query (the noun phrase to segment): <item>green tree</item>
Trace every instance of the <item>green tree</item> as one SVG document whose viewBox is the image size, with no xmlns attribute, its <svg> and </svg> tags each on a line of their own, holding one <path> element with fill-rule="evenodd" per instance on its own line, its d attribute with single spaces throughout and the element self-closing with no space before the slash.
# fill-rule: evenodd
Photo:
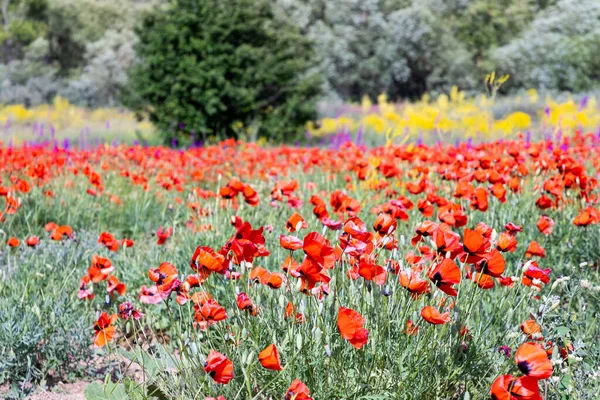
<svg viewBox="0 0 600 400">
<path fill-rule="evenodd" d="M 131 91 L 126 97 L 126 103 L 137 111 L 147 114 L 164 135 L 165 141 L 169 142 L 174 138 L 186 141 L 194 131 L 198 137 L 238 137 L 243 130 L 251 136 L 261 136 L 278 139 L 290 139 L 302 132 L 306 122 L 315 117 L 315 102 L 320 90 L 320 82 L 314 71 L 315 56 L 311 42 L 304 38 L 295 24 L 275 13 L 269 0 L 174 0 L 165 8 L 155 10 L 145 15 L 142 26 L 137 30 L 138 38 L 137 53 L 139 61 L 130 72 Z"/>
</svg>

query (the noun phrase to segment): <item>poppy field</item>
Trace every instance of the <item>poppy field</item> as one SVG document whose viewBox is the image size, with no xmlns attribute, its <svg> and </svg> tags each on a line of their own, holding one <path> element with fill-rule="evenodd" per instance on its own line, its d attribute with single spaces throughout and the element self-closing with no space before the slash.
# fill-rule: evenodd
<svg viewBox="0 0 600 400">
<path fill-rule="evenodd" d="M 120 144 L 75 148 L 49 144 L 0 145 L 0 378 L 7 398 L 19 398 L 62 381 L 85 379 L 90 382 L 85 391 L 86 399 L 480 399 L 595 399 L 600 388 L 600 327 L 597 320 L 600 302 L 600 217 L 597 176 L 600 170 L 600 136 L 578 130 L 574 134 L 533 141 L 527 135 L 483 143 L 402 143 L 370 148 L 347 142 L 335 147 L 262 146 L 230 140 L 214 145 L 181 149 Z"/>
</svg>

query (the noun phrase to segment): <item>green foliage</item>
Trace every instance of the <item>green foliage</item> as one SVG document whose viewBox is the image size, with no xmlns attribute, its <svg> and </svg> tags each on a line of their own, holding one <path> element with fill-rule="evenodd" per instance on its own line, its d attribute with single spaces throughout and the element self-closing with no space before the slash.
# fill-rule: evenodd
<svg viewBox="0 0 600 400">
<path fill-rule="evenodd" d="M 311 42 L 303 38 L 298 29 L 288 21 L 275 16 L 267 0 L 206 0 L 174 0 L 166 10 L 159 9 L 145 16 L 142 26 L 138 29 L 139 43 L 137 50 L 140 61 L 131 71 L 132 94 L 128 98 L 128 104 L 139 111 L 148 113 L 151 119 L 164 134 L 165 140 L 176 138 L 186 140 L 193 131 L 205 138 L 211 136 L 227 137 L 239 135 L 238 126 L 251 127 L 257 135 L 280 139 L 293 137 L 302 131 L 305 122 L 314 117 L 315 96 L 319 93 L 319 82 L 311 70 L 315 56 Z"/>
<path fill-rule="evenodd" d="M 425 91 L 435 94 L 448 91 L 453 84 L 470 93 L 481 93 L 483 78 L 488 72 L 510 73 L 511 79 L 502 92 L 533 88 L 551 91 L 592 91 L 598 86 L 600 66 L 598 2 L 594 0 L 230 0 L 213 8 L 209 0 L 198 11 L 210 9 L 214 13 L 203 15 L 173 10 L 173 3 L 193 8 L 196 2 L 167 0 L 8 0 L 0 31 L 0 71 L 20 69 L 32 43 L 44 39 L 48 44 L 43 56 L 35 57 L 37 66 L 24 68 L 28 73 L 39 70 L 24 82 L 11 80 L 9 75 L 3 74 L 0 102 L 34 104 L 49 102 L 56 93 L 68 98 L 72 103 L 93 107 L 126 103 L 138 111 L 151 113 L 167 139 L 174 137 L 188 141 L 193 130 L 197 139 L 205 139 L 218 134 L 254 138 L 261 135 L 294 138 L 305 120 L 313 115 L 313 101 L 319 79 L 329 100 L 357 101 L 366 94 L 373 98 L 385 92 L 391 100 L 420 97 Z M 141 51 L 158 51 L 161 45 L 173 41 L 152 63 L 159 65 L 160 73 L 145 59 L 132 74 L 139 81 L 130 86 L 127 71 L 136 57 L 134 27 L 156 23 L 166 27 L 170 20 L 157 16 L 170 13 L 183 16 L 172 24 L 178 30 L 155 42 L 156 46 L 140 44 Z M 228 24 L 239 24 L 235 32 L 252 32 L 253 37 L 242 35 L 236 44 L 227 30 Z M 242 43 L 251 51 L 227 52 Z M 152 12 L 155 22 L 143 21 L 144 11 Z M 148 44 L 159 35 L 144 34 Z M 260 48 L 284 50 L 265 54 Z M 155 96 L 150 93 L 165 88 L 164 93 Z M 184 58 L 172 57 L 182 51 Z M 222 11 L 227 4 L 231 12 Z"/>
<path fill-rule="evenodd" d="M 543 88 L 570 91 L 586 90 L 596 84 L 600 78 L 600 4 L 594 0 L 561 0 L 538 15 L 532 24 L 519 37 L 497 50 L 493 55 L 493 60 L 502 72 L 507 72 L 512 74 L 511 84 L 518 87 L 531 86 Z"/>
<path fill-rule="evenodd" d="M 0 274 L 2 278 L 0 310 L 0 382 L 10 382 L 13 397 L 18 397 L 29 392 L 39 384 L 48 384 L 54 379 L 67 380 L 90 372 L 85 370 L 92 354 L 90 335 L 80 327 L 90 325 L 89 317 L 82 313 L 82 308 L 72 287 L 68 280 L 73 278 L 73 267 L 81 262 L 85 252 L 74 243 L 66 246 L 50 244 L 39 249 L 39 255 L 30 250 L 17 254 L 1 251 L 0 256 Z"/>
<path fill-rule="evenodd" d="M 466 7 L 457 9 L 456 13 L 456 32 L 458 39 L 469 46 L 476 62 L 481 63 L 491 49 L 506 43 L 517 35 L 533 19 L 537 6 L 534 0 L 521 1 L 505 0 L 500 1 L 494 0 L 481 0 L 469 2 Z"/>
<path fill-rule="evenodd" d="M 119 31 L 109 30 L 98 40 L 86 45 L 85 66 L 79 77 L 70 81 L 67 88 L 61 91 L 61 95 L 67 98 L 72 104 L 84 104 L 89 107 L 96 107 L 104 105 L 116 105 L 121 94 L 128 84 L 127 71 L 133 62 L 135 57 L 133 46 L 137 38 L 131 30 L 123 30 Z"/>
</svg>

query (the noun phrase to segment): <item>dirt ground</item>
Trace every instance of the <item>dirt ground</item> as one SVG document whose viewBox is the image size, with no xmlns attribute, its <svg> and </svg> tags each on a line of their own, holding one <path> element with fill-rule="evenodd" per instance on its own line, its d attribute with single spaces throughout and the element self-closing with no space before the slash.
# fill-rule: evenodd
<svg viewBox="0 0 600 400">
<path fill-rule="evenodd" d="M 26 399 L 30 400 L 85 400 L 84 391 L 89 382 L 87 381 L 77 381 L 72 383 L 60 383 L 54 387 L 49 391 L 40 390 Z"/>
<path fill-rule="evenodd" d="M 90 382 L 85 380 L 80 380 L 70 383 L 64 383 L 60 382 L 47 391 L 40 388 L 38 388 L 36 392 L 25 399 L 30 400 L 85 400 L 84 391 L 86 387 Z M 8 385 L 2 385 L 0 388 L 0 399 L 10 394 L 10 389 Z"/>
</svg>

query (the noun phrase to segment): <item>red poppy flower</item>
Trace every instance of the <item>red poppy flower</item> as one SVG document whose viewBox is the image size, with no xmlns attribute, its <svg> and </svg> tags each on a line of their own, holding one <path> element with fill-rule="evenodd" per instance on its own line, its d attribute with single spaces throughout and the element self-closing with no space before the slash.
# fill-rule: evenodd
<svg viewBox="0 0 600 400">
<path fill-rule="evenodd" d="M 490 395 L 493 400 L 540 400 L 542 399 L 539 392 L 538 380 L 526 376 L 517 378 L 511 375 L 500 375 L 493 383 L 490 390 Z"/>
<path fill-rule="evenodd" d="M 545 215 L 542 215 L 539 219 L 536 225 L 538 226 L 539 231 L 545 235 L 549 235 L 552 231 L 555 224 L 555 223 L 552 219 Z"/>
<path fill-rule="evenodd" d="M 304 240 L 303 249 L 307 257 L 314 263 L 318 265 L 322 268 L 329 269 L 333 268 L 336 258 L 334 248 L 329 244 L 331 243 L 317 232 L 311 232 L 305 236 Z"/>
<path fill-rule="evenodd" d="M 545 251 L 536 241 L 532 241 L 529 245 L 526 251 L 525 255 L 528 259 L 534 256 L 538 256 L 542 258 L 545 258 Z"/>
<path fill-rule="evenodd" d="M 386 283 L 387 272 L 383 267 L 378 265 L 363 258 L 360 262 L 358 266 L 358 274 L 366 280 L 372 281 L 378 285 L 382 285 Z"/>
<path fill-rule="evenodd" d="M 300 323 L 304 322 L 304 319 L 303 314 L 297 312 L 297 310 L 295 306 L 290 302 L 288 302 L 285 308 L 284 317 L 284 319 L 287 319 L 293 316 L 296 322 Z"/>
<path fill-rule="evenodd" d="M 416 273 L 412 269 L 400 271 L 399 278 L 401 286 L 408 290 L 411 294 L 414 299 L 421 295 L 430 291 L 429 284 L 427 280 L 423 279 Z"/>
<path fill-rule="evenodd" d="M 99 237 L 98 239 L 98 243 L 102 243 L 105 247 L 111 251 L 117 251 L 120 245 L 119 241 L 115 239 L 115 237 L 111 234 L 106 232 L 102 232 Z"/>
<path fill-rule="evenodd" d="M 161 225 L 156 233 L 157 238 L 157 244 L 159 245 L 163 245 L 167 240 L 167 239 L 171 237 L 173 231 L 173 227 L 170 227 L 165 230 L 164 231 L 162 226 Z"/>
<path fill-rule="evenodd" d="M 57 227 L 51 231 L 50 237 L 52 240 L 59 241 L 63 239 L 65 237 L 72 237 L 73 233 L 71 227 L 67 226 L 59 226 L 61 227 Z"/>
<path fill-rule="evenodd" d="M 302 249 L 303 245 L 303 241 L 295 236 L 291 236 L 281 235 L 280 238 L 280 246 L 285 249 L 293 251 L 297 250 Z"/>
<path fill-rule="evenodd" d="M 90 285 L 91 281 L 90 275 L 86 275 L 81 279 L 80 284 L 80 288 L 78 294 L 78 298 L 81 299 L 92 300 L 95 296 L 95 295 L 92 291 L 88 289 L 88 285 Z"/>
<path fill-rule="evenodd" d="M 126 285 L 118 280 L 114 275 L 112 275 L 108 278 L 107 291 L 107 292 L 112 294 L 112 293 L 116 291 L 121 296 L 125 294 L 126 290 Z"/>
<path fill-rule="evenodd" d="M 545 269 L 540 269 L 536 261 L 530 261 L 526 263 L 527 267 L 524 272 L 521 280 L 524 285 L 529 286 L 534 286 L 541 289 L 541 283 L 548 284 L 550 280 L 549 275 L 551 272 L 551 268 Z"/>
<path fill-rule="evenodd" d="M 471 208 L 477 210 L 485 212 L 488 208 L 488 197 L 487 192 L 484 188 L 478 187 L 475 191 L 471 198 Z"/>
<path fill-rule="evenodd" d="M 204 371 L 208 373 L 215 382 L 222 384 L 228 384 L 228 382 L 234 378 L 234 370 L 233 363 L 224 355 L 214 350 L 211 350 L 208 355 L 206 361 L 204 365 Z"/>
<path fill-rule="evenodd" d="M 490 189 L 491 192 L 493 196 L 497 198 L 501 203 L 505 203 L 506 201 L 506 192 L 507 192 L 503 184 L 501 183 L 495 183 Z"/>
<path fill-rule="evenodd" d="M 578 215 L 576 217 L 573 222 L 575 226 L 583 226 L 583 227 L 600 223 L 600 211 L 595 208 L 590 206 L 584 210 Z"/>
<path fill-rule="evenodd" d="M 162 262 L 158 268 L 149 269 L 148 274 L 149 278 L 155 283 L 159 293 L 165 293 L 165 299 L 170 293 L 174 283 L 177 280 L 178 272 L 175 266 L 167 262 Z"/>
<path fill-rule="evenodd" d="M 300 276 L 302 283 L 302 291 L 306 293 L 307 292 L 314 288 L 316 284 L 320 282 L 324 283 L 328 283 L 331 279 L 328 274 L 326 269 L 308 257 L 306 257 L 300 266 L 297 271 Z"/>
<path fill-rule="evenodd" d="M 415 230 L 416 234 L 411 240 L 411 245 L 415 246 L 421 241 L 423 237 L 427 237 L 431 236 L 436 232 L 438 228 L 437 224 L 431 221 L 423 221 Z"/>
<path fill-rule="evenodd" d="M 276 272 L 269 275 L 266 284 L 268 286 L 272 289 L 277 289 L 281 287 L 285 281 L 285 277 L 283 274 L 279 273 Z"/>
<path fill-rule="evenodd" d="M 226 267 L 225 256 L 215 252 L 212 248 L 204 246 L 200 246 L 195 249 L 190 262 L 190 268 L 195 271 L 200 272 L 204 277 L 208 277 L 213 272 L 222 273 Z"/>
<path fill-rule="evenodd" d="M 418 326 L 415 325 L 412 320 L 408 320 L 404 332 L 405 333 L 410 336 L 417 334 L 419 329 Z"/>
<path fill-rule="evenodd" d="M 130 248 L 134 246 L 134 241 L 131 239 L 122 239 L 122 242 L 121 242 L 124 248 Z"/>
<path fill-rule="evenodd" d="M 369 241 L 372 237 L 372 233 L 368 232 L 366 226 L 363 221 L 357 217 L 353 217 L 349 219 L 344 223 L 344 232 L 350 235 L 354 238 L 360 241 L 365 242 Z"/>
<path fill-rule="evenodd" d="M 538 207 L 543 210 L 550 208 L 553 204 L 551 199 L 547 196 L 546 195 L 542 195 L 541 197 L 537 199 L 535 203 L 537 207 Z"/>
<path fill-rule="evenodd" d="M 266 285 L 268 284 L 269 279 L 271 275 L 270 272 L 265 269 L 261 267 L 254 267 L 250 272 L 249 277 L 250 281 L 260 283 Z"/>
<path fill-rule="evenodd" d="M 214 300 L 211 299 L 204 302 L 201 306 L 197 304 L 194 306 L 196 310 L 194 318 L 195 320 L 194 325 L 199 325 L 200 329 L 204 330 L 210 326 L 220 321 L 227 319 L 228 316 L 225 309 L 218 303 Z"/>
<path fill-rule="evenodd" d="M 432 324 L 438 325 L 439 324 L 444 324 L 450 321 L 449 312 L 441 313 L 438 310 L 431 306 L 425 306 L 421 311 L 421 315 L 423 319 Z"/>
<path fill-rule="evenodd" d="M 320 220 L 323 224 L 325 226 L 329 229 L 335 231 L 340 230 L 344 224 L 340 221 L 334 221 L 327 217 L 324 218 Z"/>
<path fill-rule="evenodd" d="M 227 199 L 231 199 L 237 196 L 241 192 L 245 190 L 245 186 L 239 179 L 234 177 L 227 183 L 225 187 L 220 188 L 219 195 L 223 198 Z"/>
<path fill-rule="evenodd" d="M 98 283 L 107 279 L 110 274 L 114 271 L 114 267 L 109 259 L 101 257 L 97 255 L 92 255 L 92 265 L 88 269 L 88 273 L 93 283 Z"/>
<path fill-rule="evenodd" d="M 541 329 L 534 319 L 530 319 L 523 322 L 520 326 L 521 331 L 527 335 L 528 339 L 539 340 L 543 340 L 542 334 L 541 333 Z"/>
<path fill-rule="evenodd" d="M 522 226 L 517 225 L 511 222 L 510 222 L 505 225 L 505 227 L 506 231 L 510 234 L 512 235 L 516 235 L 517 233 L 522 232 Z"/>
<path fill-rule="evenodd" d="M 437 253 L 445 257 L 449 252 L 451 260 L 456 257 L 464 251 L 464 247 L 460 240 L 460 235 L 459 235 L 451 230 L 449 225 L 445 224 L 440 224 L 433 234 L 433 240 L 437 248 Z"/>
<path fill-rule="evenodd" d="M 141 318 L 146 314 L 144 314 L 134 308 L 132 304 L 128 301 L 124 302 L 119 305 L 118 315 L 123 319 L 127 320 L 132 317 L 135 321 Z"/>
<path fill-rule="evenodd" d="M 49 233 L 55 230 L 59 226 L 56 223 L 52 222 L 48 222 L 44 227 L 47 232 Z"/>
<path fill-rule="evenodd" d="M 117 321 L 117 316 L 118 315 L 114 314 L 109 317 L 106 312 L 102 312 L 98 319 L 94 324 L 95 338 L 94 345 L 98 347 L 102 347 L 112 340 L 116 332 L 116 328 L 112 324 Z"/>
<path fill-rule="evenodd" d="M 504 272 L 506 263 L 504 258 L 501 253 L 497 249 L 487 253 L 484 253 L 480 261 L 477 262 L 475 266 L 478 272 L 482 272 L 493 277 L 499 278 Z"/>
<path fill-rule="evenodd" d="M 302 217 L 297 213 L 295 213 L 287 220 L 286 225 L 286 229 L 290 232 L 292 233 L 298 231 L 303 228 L 305 229 L 308 228 L 308 225 Z"/>
<path fill-rule="evenodd" d="M 259 361 L 264 368 L 279 371 L 283 369 L 280 363 L 280 358 L 276 346 L 273 344 L 271 344 L 264 349 L 264 350 L 259 353 L 258 357 Z"/>
<path fill-rule="evenodd" d="M 514 281 L 512 277 L 509 277 L 501 276 L 499 279 L 500 284 L 505 287 L 513 287 L 514 283 Z"/>
<path fill-rule="evenodd" d="M 524 374 L 535 379 L 548 379 L 552 374 L 553 370 L 552 363 L 548 358 L 547 354 L 541 344 L 529 342 L 521 345 L 517 351 L 516 350 L 515 359 L 516 363 L 520 371 Z"/>
<path fill-rule="evenodd" d="M 464 232 L 463 241 L 463 245 L 465 252 L 471 255 L 477 255 L 485 252 L 484 238 L 482 234 L 476 230 L 472 230 L 467 227 Z"/>
<path fill-rule="evenodd" d="M 32 247 L 34 247 L 38 245 L 40 241 L 38 237 L 36 236 L 31 236 L 27 238 L 25 242 L 27 246 Z"/>
<path fill-rule="evenodd" d="M 238 294 L 236 301 L 237 306 L 240 310 L 244 310 L 250 312 L 250 314 L 254 316 L 257 315 L 257 309 L 250 299 L 247 294 L 242 292 L 242 293 Z"/>
<path fill-rule="evenodd" d="M 484 273 L 477 273 L 472 277 L 472 281 L 477 284 L 479 288 L 486 290 L 494 288 L 495 284 L 494 280 L 491 276 Z"/>
<path fill-rule="evenodd" d="M 19 246 L 20 244 L 20 240 L 15 237 L 10 237 L 8 241 L 7 240 L 7 245 L 14 248 Z"/>
<path fill-rule="evenodd" d="M 512 252 L 516 251 L 516 249 L 518 242 L 514 236 L 505 232 L 499 233 L 497 244 L 497 249 L 502 252 Z"/>
<path fill-rule="evenodd" d="M 461 277 L 461 273 L 459 267 L 450 259 L 446 258 L 440 263 L 433 264 L 428 275 L 430 280 L 441 290 L 445 293 L 451 296 L 456 296 L 457 292 L 453 285 L 460 283 Z"/>
<path fill-rule="evenodd" d="M 350 342 L 355 348 L 360 349 L 365 345 L 368 340 L 369 331 L 363 327 L 364 323 L 364 318 L 360 314 L 353 310 L 348 308 L 340 307 L 338 311 L 337 325 L 342 337 Z"/>
<path fill-rule="evenodd" d="M 258 194 L 255 189 L 253 189 L 250 185 L 246 185 L 243 190 L 242 194 L 246 203 L 253 207 L 255 207 L 259 205 L 260 201 Z"/>
<path fill-rule="evenodd" d="M 149 304 L 157 304 L 161 302 L 164 298 L 160 295 L 156 286 L 152 286 L 148 288 L 145 286 L 141 286 L 139 298 L 142 303 Z"/>
<path fill-rule="evenodd" d="M 394 232 L 396 228 L 396 222 L 394 218 L 386 213 L 380 213 L 377 217 L 374 223 L 374 230 L 382 235 L 388 235 Z"/>
<path fill-rule="evenodd" d="M 313 400 L 310 396 L 310 392 L 307 386 L 303 382 L 296 378 L 289 387 L 285 395 L 284 400 Z"/>
<path fill-rule="evenodd" d="M 329 218 L 329 214 L 327 210 L 325 202 L 322 199 L 315 195 L 312 195 L 309 201 L 314 207 L 313 210 L 314 215 L 320 220 L 322 220 L 325 218 Z"/>
</svg>

